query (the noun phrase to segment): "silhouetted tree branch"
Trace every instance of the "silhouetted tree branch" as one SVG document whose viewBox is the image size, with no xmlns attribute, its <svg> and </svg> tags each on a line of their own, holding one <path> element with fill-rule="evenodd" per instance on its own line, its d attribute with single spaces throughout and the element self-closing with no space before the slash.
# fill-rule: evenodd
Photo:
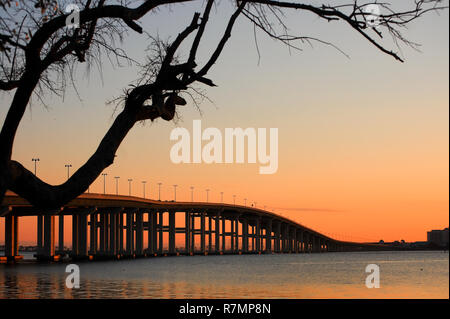
<svg viewBox="0 0 450 319">
<path fill-rule="evenodd" d="M 14 140 L 19 124 L 33 94 L 42 99 L 49 91 L 59 95 L 66 89 L 66 81 L 54 81 L 54 75 L 58 74 L 63 79 L 72 78 L 73 66 L 78 63 L 93 63 L 101 59 L 101 52 L 114 56 L 117 61 L 123 60 L 132 62 L 126 51 L 114 44 L 120 41 L 129 29 L 142 34 L 143 30 L 138 21 L 158 6 L 188 2 L 192 0 L 148 0 L 144 1 L 122 0 L 104 0 L 74 1 L 80 8 L 80 26 L 76 29 L 65 28 L 67 13 L 52 0 L 26 1 L 17 1 L 0 0 L 0 91 L 15 91 L 0 133 L 0 203 L 7 188 L 24 197 L 36 206 L 51 208 L 61 206 L 85 191 L 104 169 L 113 163 L 115 154 L 122 141 L 136 122 L 161 118 L 170 122 L 174 117 L 178 106 L 187 104 L 181 94 L 192 88 L 197 82 L 214 88 L 214 82 L 206 76 L 221 55 L 231 35 L 236 21 L 241 15 L 249 20 L 254 27 L 261 30 L 270 37 L 294 48 L 298 48 L 295 42 L 310 42 L 315 41 L 336 47 L 331 43 L 309 36 L 290 34 L 282 10 L 295 10 L 311 13 L 330 23 L 342 21 L 381 51 L 402 62 L 400 55 L 378 42 L 386 31 L 391 35 L 396 45 L 404 44 L 415 47 L 414 43 L 403 37 L 400 29 L 428 12 L 446 9 L 441 0 L 422 0 L 410 1 L 412 9 L 397 12 L 387 3 L 378 3 L 385 12 L 378 17 L 378 28 L 372 27 L 365 9 L 366 4 L 362 5 L 355 1 L 333 6 L 266 0 L 235 1 L 235 8 L 215 48 L 203 66 L 197 66 L 196 55 L 209 20 L 214 0 L 207 0 L 203 13 L 195 13 L 190 23 L 169 44 L 152 37 L 153 49 L 136 82 L 121 98 L 123 108 L 91 157 L 62 185 L 49 185 L 37 177 L 18 162 L 11 159 Z M 180 47 L 194 33 L 187 60 L 181 62 L 176 55 Z"/>
</svg>

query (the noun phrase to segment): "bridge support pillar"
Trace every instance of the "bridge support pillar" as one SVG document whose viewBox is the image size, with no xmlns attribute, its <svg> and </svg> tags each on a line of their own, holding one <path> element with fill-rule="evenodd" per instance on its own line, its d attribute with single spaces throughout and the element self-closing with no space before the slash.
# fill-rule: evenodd
<svg viewBox="0 0 450 319">
<path fill-rule="evenodd" d="M 155 254 L 157 251 L 157 212 L 155 211 L 154 210 L 151 214 L 151 227 L 152 231 L 151 238 L 152 238 L 151 243 L 152 244 L 151 249 L 151 253 Z"/>
<path fill-rule="evenodd" d="M 111 214 L 110 213 L 106 213 L 108 214 L 105 214 L 104 225 L 104 235 L 105 241 L 104 239 L 105 246 L 104 250 L 105 254 L 108 254 L 110 250 L 111 243 L 110 242 L 110 226 L 109 228 L 111 218 Z"/>
<path fill-rule="evenodd" d="M 220 249 L 220 213 L 217 213 L 215 217 L 215 253 L 219 253 Z"/>
<path fill-rule="evenodd" d="M 292 227 L 288 225 L 287 228 L 287 238 L 288 242 L 287 246 L 288 248 L 288 252 L 291 253 L 293 252 L 293 238 L 292 234 L 293 232 Z"/>
<path fill-rule="evenodd" d="M 315 253 L 319 251 L 318 237 L 317 236 L 313 236 L 313 252 L 315 252 Z"/>
<path fill-rule="evenodd" d="M 309 253 L 309 237 L 308 233 L 309 232 L 303 231 L 303 249 L 304 253 Z"/>
<path fill-rule="evenodd" d="M 176 223 L 175 215 L 175 211 L 169 211 L 169 252 L 170 254 L 174 254 L 176 253 L 175 244 L 175 231 L 176 227 L 175 223 Z"/>
<path fill-rule="evenodd" d="M 153 228 L 152 213 L 150 210 L 147 214 L 147 221 L 148 219 L 147 228 L 147 239 L 148 243 L 147 252 L 148 254 L 152 254 L 154 253 L 153 238 Z"/>
<path fill-rule="evenodd" d="M 5 215 L 5 255 L 8 260 L 14 261 L 19 254 L 18 250 L 19 246 L 18 247 L 19 225 L 19 217 L 11 214 Z"/>
<path fill-rule="evenodd" d="M 238 253 L 240 249 L 239 246 L 239 219 L 237 216 L 235 219 L 235 229 L 234 233 L 235 245 L 235 252 Z"/>
<path fill-rule="evenodd" d="M 225 253 L 226 249 L 226 220 L 224 216 L 222 216 L 222 252 Z"/>
<path fill-rule="evenodd" d="M 232 253 L 236 253 L 238 249 L 237 244 L 237 222 L 236 218 L 232 217 L 231 222 L 231 233 L 230 237 L 232 245 L 231 251 Z"/>
<path fill-rule="evenodd" d="M 42 252 L 41 251 L 43 247 L 43 215 L 38 215 L 37 218 L 37 253 L 38 257 Z"/>
<path fill-rule="evenodd" d="M 287 226 L 287 242 L 288 253 L 292 253 L 293 251 L 293 244 L 292 227 L 288 225 Z"/>
<path fill-rule="evenodd" d="M 300 229 L 298 230 L 299 250 L 300 253 L 304 253 L 304 245 L 303 247 L 304 241 L 304 231 Z"/>
<path fill-rule="evenodd" d="M 204 254 L 205 254 L 206 250 L 205 249 L 205 214 L 206 213 L 202 212 L 200 214 L 200 219 L 201 223 L 200 227 L 201 241 L 200 239 L 201 245 L 201 253 Z"/>
<path fill-rule="evenodd" d="M 234 234 L 235 228 L 234 223 L 235 225 L 235 221 L 232 217 L 230 220 L 230 251 L 233 253 L 235 250 L 235 245 Z"/>
<path fill-rule="evenodd" d="M 78 250 L 78 256 L 81 257 L 86 257 L 87 255 L 87 214 L 79 214 L 78 216 L 77 214 L 78 220 L 78 238 L 77 242 L 78 242 L 77 246 Z"/>
<path fill-rule="evenodd" d="M 212 251 L 212 217 L 209 215 L 207 215 L 208 221 L 208 252 L 211 253 Z"/>
<path fill-rule="evenodd" d="M 64 255 L 64 215 L 61 211 L 61 213 L 58 217 L 58 245 L 59 243 L 58 250 L 58 254 L 60 255 Z"/>
<path fill-rule="evenodd" d="M 97 214 L 95 213 L 91 213 L 90 215 L 90 219 L 89 223 L 90 227 L 90 241 L 89 239 L 90 247 L 89 252 L 91 255 L 95 255 L 97 252 Z"/>
<path fill-rule="evenodd" d="M 143 213 L 139 210 L 136 214 L 135 230 L 136 242 L 136 250 L 135 252 L 137 256 L 142 256 L 143 254 L 143 228 Z"/>
<path fill-rule="evenodd" d="M 185 213 L 185 253 L 189 255 L 190 253 L 190 214 L 187 210 Z"/>
<path fill-rule="evenodd" d="M 78 254 L 78 231 L 79 233 L 78 215 L 74 214 L 72 216 L 72 248 L 71 252 L 72 256 L 77 256 Z"/>
<path fill-rule="evenodd" d="M 297 231 L 299 231 L 295 228 L 294 227 L 293 234 L 294 249 L 294 253 L 299 253 L 299 243 L 297 237 Z"/>
<path fill-rule="evenodd" d="M 281 231 L 281 223 L 278 221 L 276 221 L 274 233 L 275 237 L 274 241 L 275 251 L 276 253 L 280 253 L 280 249 Z"/>
<path fill-rule="evenodd" d="M 284 254 L 285 253 L 287 252 L 286 241 L 286 225 L 283 224 L 281 227 L 281 250 Z"/>
<path fill-rule="evenodd" d="M 158 234 L 159 240 L 158 244 L 159 244 L 158 248 L 158 252 L 161 254 L 163 254 L 164 250 L 163 244 L 164 226 L 164 212 L 160 211 L 159 213 L 158 211 Z"/>
<path fill-rule="evenodd" d="M 266 239 L 265 237 L 266 244 L 265 242 L 266 249 L 266 253 L 272 253 L 272 221 L 270 218 L 266 223 Z"/>
<path fill-rule="evenodd" d="M 113 257 L 117 255 L 117 228 L 117 216 L 118 216 L 116 212 L 111 212 L 109 215 L 109 221 L 110 219 L 109 226 L 109 243 L 110 241 L 109 248 L 109 254 Z"/>
<path fill-rule="evenodd" d="M 257 226 L 253 225 L 251 227 L 251 235 L 252 233 L 251 237 L 252 247 L 252 252 L 255 253 L 257 252 L 256 245 L 256 227 Z"/>
<path fill-rule="evenodd" d="M 256 252 L 259 253 L 261 252 L 261 222 L 260 218 L 257 218 L 256 221 Z"/>
<path fill-rule="evenodd" d="M 305 252 L 307 253 L 311 253 L 311 238 L 310 233 L 306 233 L 305 246 Z"/>
<path fill-rule="evenodd" d="M 133 231 L 134 217 L 134 213 L 132 212 L 127 212 L 126 215 L 126 254 L 130 256 L 134 255 L 134 236 Z"/>
<path fill-rule="evenodd" d="M 105 240 L 104 236 L 105 214 L 100 214 L 99 227 L 100 232 L 99 237 L 99 251 L 100 253 L 104 253 L 105 249 Z"/>
<path fill-rule="evenodd" d="M 242 248 L 244 253 L 248 253 L 248 222 L 247 218 L 244 217 L 242 221 Z"/>
<path fill-rule="evenodd" d="M 45 215 L 44 218 L 44 244 L 42 252 L 43 257 L 46 259 L 52 259 L 55 255 L 55 216 L 49 215 Z"/>
<path fill-rule="evenodd" d="M 120 211 L 118 217 L 118 238 L 119 236 L 118 243 L 118 251 L 121 256 L 124 252 L 124 215 L 123 211 Z"/>
<path fill-rule="evenodd" d="M 195 222 L 195 214 L 193 211 L 191 214 L 191 238 L 190 242 L 191 246 L 191 253 L 194 254 L 195 254 L 195 238 L 196 233 Z"/>
</svg>

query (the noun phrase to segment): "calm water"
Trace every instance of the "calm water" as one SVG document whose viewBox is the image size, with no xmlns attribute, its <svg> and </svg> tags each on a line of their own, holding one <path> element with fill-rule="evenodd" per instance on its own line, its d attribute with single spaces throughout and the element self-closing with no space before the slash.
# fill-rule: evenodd
<svg viewBox="0 0 450 319">
<path fill-rule="evenodd" d="M 65 287 L 65 268 L 67 264 L 40 264 L 28 262 L 13 266 L 0 263 L 0 298 L 449 298 L 449 252 L 359 252 L 357 253 L 337 253 L 286 255 L 188 256 L 97 262 L 79 262 L 81 277 L 79 289 L 69 289 Z M 380 268 L 380 288 L 367 289 L 365 285 L 365 267 L 369 264 L 377 264 Z"/>
</svg>

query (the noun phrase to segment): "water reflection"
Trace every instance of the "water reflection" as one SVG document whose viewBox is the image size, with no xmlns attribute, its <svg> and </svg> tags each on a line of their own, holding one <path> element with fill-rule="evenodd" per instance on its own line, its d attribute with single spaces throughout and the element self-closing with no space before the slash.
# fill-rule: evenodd
<svg viewBox="0 0 450 319">
<path fill-rule="evenodd" d="M 65 283 L 67 274 L 65 270 L 66 264 L 38 264 L 30 261 L 15 266 L 0 264 L 0 298 L 449 298 L 449 252 L 395 252 L 373 253 L 340 253 L 289 255 L 172 257 L 102 262 L 84 262 L 78 264 L 81 272 L 80 289 L 67 289 Z M 365 287 L 365 266 L 370 263 L 379 264 L 381 271 L 381 289 L 369 289 Z"/>
</svg>

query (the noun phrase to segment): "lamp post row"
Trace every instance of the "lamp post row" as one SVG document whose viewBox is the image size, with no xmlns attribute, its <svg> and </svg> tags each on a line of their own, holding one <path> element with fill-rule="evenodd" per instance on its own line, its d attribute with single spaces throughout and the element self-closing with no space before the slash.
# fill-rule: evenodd
<svg viewBox="0 0 450 319">
<path fill-rule="evenodd" d="M 31 158 L 34 163 L 34 175 L 37 176 L 37 163 L 41 160 L 38 158 Z M 73 166 L 69 163 L 64 165 L 67 169 L 67 181 L 70 177 L 70 168 Z M 162 183 L 158 181 L 158 200 L 161 200 L 161 187 Z M 121 176 L 115 176 L 116 184 L 116 195 L 120 194 L 119 193 L 118 188 L 118 183 Z M 143 198 L 146 198 L 146 185 L 147 181 L 142 181 L 143 187 Z M 104 194 L 106 194 L 106 179 L 107 173 L 102 173 L 104 181 Z M 194 200 L 194 186 L 190 186 L 191 194 L 191 202 L 195 201 Z M 134 179 L 128 179 L 129 185 L 129 196 L 131 196 L 131 184 Z M 206 202 L 209 202 L 209 195 L 210 189 L 206 189 Z M 176 201 L 176 190 L 178 186 L 177 184 L 174 184 L 174 201 Z M 233 195 L 233 205 L 236 205 L 236 195 Z M 220 192 L 221 198 L 221 203 L 223 203 L 223 198 L 224 192 Z M 247 198 L 244 198 L 244 206 L 247 206 Z M 254 202 L 254 206 L 256 207 L 257 202 Z M 89 194 L 89 186 L 87 191 Z M 264 206 L 264 210 L 267 208 Z"/>
</svg>

